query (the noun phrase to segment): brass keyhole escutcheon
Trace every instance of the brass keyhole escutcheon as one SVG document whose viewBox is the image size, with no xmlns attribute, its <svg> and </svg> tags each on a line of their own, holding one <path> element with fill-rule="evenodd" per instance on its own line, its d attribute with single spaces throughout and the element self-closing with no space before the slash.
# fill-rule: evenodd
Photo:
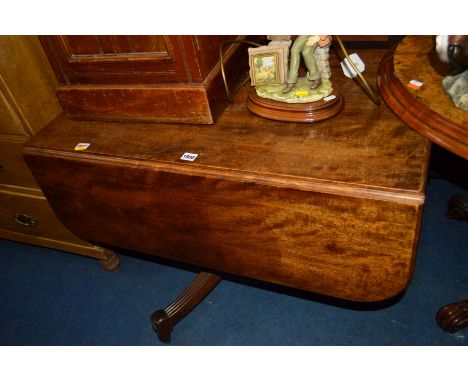
<svg viewBox="0 0 468 382">
<path fill-rule="evenodd" d="M 38 221 L 33 217 L 27 215 L 21 214 L 14 214 L 13 216 L 16 222 L 21 225 L 28 227 L 32 227 L 38 224 Z"/>
</svg>

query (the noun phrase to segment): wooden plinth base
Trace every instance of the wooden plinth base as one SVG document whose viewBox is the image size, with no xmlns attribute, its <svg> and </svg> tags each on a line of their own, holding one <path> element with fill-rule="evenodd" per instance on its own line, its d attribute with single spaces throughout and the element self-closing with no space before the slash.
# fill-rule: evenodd
<svg viewBox="0 0 468 382">
<path fill-rule="evenodd" d="M 329 101 L 321 100 L 309 103 L 286 103 L 264 98 L 258 96 L 254 88 L 250 90 L 247 102 L 247 108 L 253 113 L 259 116 L 277 121 L 305 123 L 316 122 L 331 118 L 341 112 L 344 106 L 344 100 L 338 89 L 334 86 L 332 94 L 336 97 Z"/>
</svg>

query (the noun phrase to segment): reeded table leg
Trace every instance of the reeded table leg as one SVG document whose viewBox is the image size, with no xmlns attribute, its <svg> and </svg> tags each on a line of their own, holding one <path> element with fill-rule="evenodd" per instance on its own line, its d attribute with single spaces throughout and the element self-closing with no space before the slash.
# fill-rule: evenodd
<svg viewBox="0 0 468 382">
<path fill-rule="evenodd" d="M 462 330 L 468 326 L 468 300 L 463 301 L 447 305 L 441 308 L 437 314 L 436 318 L 438 323 L 440 327 L 446 331 L 451 332 L 456 332 Z"/>
<path fill-rule="evenodd" d="M 151 320 L 153 328 L 156 332 L 160 340 L 164 342 L 170 342 L 172 329 L 175 325 L 197 305 L 206 297 L 217 284 L 221 280 L 221 276 L 206 272 L 200 272 L 176 300 L 172 302 L 169 306 L 164 309 L 155 311 L 151 316 Z"/>
<path fill-rule="evenodd" d="M 452 196 L 448 203 L 447 208 L 446 215 L 447 217 L 459 220 L 468 221 L 468 199 L 464 196 L 459 194 L 455 194 L 457 195 Z"/>
<path fill-rule="evenodd" d="M 438 312 L 436 318 L 438 323 L 441 328 L 449 332 L 456 332 L 461 330 L 468 326 L 468 300 L 450 304 L 449 304 L 441 308 Z M 462 195 L 458 194 L 453 196 L 452 196 L 448 203 L 447 207 L 446 216 L 457 220 L 468 221 L 468 199 Z"/>
</svg>

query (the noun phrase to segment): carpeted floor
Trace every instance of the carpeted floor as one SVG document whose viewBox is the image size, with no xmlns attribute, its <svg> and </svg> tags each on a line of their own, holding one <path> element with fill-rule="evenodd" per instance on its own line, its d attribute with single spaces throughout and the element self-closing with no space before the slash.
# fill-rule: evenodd
<svg viewBox="0 0 468 382">
<path fill-rule="evenodd" d="M 468 298 L 468 223 L 447 219 L 444 215 L 447 201 L 455 193 L 468 194 L 467 190 L 448 180 L 439 178 L 436 170 L 427 190 L 427 198 L 414 278 L 404 294 L 390 301 L 376 305 L 355 304 L 239 278 L 224 279 L 212 293 L 187 317 L 176 326 L 171 345 L 468 345 L 468 329 L 455 334 L 446 333 L 436 325 L 435 316 L 438 309 L 445 304 Z M 89 258 L 0 239 L 0 345 L 166 345 L 159 342 L 150 325 L 149 317 L 152 312 L 172 301 L 195 275 L 195 270 L 133 254 L 122 254 L 120 271 L 113 273 L 105 272 L 95 260 Z"/>
</svg>

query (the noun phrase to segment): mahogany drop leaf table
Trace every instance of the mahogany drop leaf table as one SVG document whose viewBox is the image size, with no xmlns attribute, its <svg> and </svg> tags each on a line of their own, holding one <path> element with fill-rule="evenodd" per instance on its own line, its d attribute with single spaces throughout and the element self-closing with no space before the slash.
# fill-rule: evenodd
<svg viewBox="0 0 468 382">
<path fill-rule="evenodd" d="M 336 117 L 326 121 L 308 124 L 278 122 L 255 116 L 246 107 L 248 87 L 241 88 L 233 102 L 213 125 L 76 121 L 60 116 L 32 139 L 24 148 L 25 158 L 59 219 L 79 237 L 96 244 L 130 249 L 196 266 L 203 271 L 175 302 L 152 315 L 152 323 L 162 340 L 169 341 L 173 326 L 201 300 L 220 281 L 219 273 L 229 273 L 349 300 L 368 302 L 384 300 L 399 294 L 406 288 L 412 277 L 425 197 L 424 193 L 430 144 L 393 114 L 386 105 L 375 106 L 355 83 L 336 71 L 335 79 L 345 99 L 344 110 Z M 379 49 L 360 52 L 369 69 L 368 78 L 374 77 L 383 52 Z M 90 143 L 85 151 L 74 151 L 78 143 Z"/>
</svg>

